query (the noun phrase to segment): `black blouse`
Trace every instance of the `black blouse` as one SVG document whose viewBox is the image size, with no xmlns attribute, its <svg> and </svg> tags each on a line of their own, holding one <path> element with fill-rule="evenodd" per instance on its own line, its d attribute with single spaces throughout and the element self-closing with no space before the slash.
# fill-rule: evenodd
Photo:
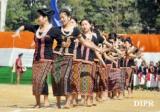
<svg viewBox="0 0 160 112">
<path fill-rule="evenodd" d="M 60 49 L 58 48 L 62 46 L 61 45 L 62 41 L 60 28 L 52 27 L 47 33 L 45 37 L 39 38 L 37 38 L 35 34 L 34 38 L 35 44 L 34 60 L 35 61 L 39 61 L 41 59 L 53 59 L 53 49 L 52 49 L 54 38 L 57 42 L 57 47 L 54 49 Z M 39 27 L 38 25 L 25 25 L 24 28 L 25 26 L 25 30 L 32 31 L 30 32 L 36 33 L 36 32 Z"/>
<path fill-rule="evenodd" d="M 89 61 L 94 61 L 95 56 L 95 52 L 91 49 L 79 43 L 78 47 L 77 48 L 77 59 L 81 59 Z M 93 34 L 91 41 L 95 44 L 97 44 L 97 41 L 95 36 Z M 84 39 L 86 39 L 85 35 L 82 35 Z"/>
<path fill-rule="evenodd" d="M 72 54 L 73 54 L 74 48 L 75 48 L 75 44 L 74 40 L 76 40 L 80 34 L 81 33 L 78 27 L 76 27 L 72 30 L 74 31 L 70 34 L 72 35 L 66 35 L 70 32 L 65 32 L 65 33 L 64 35 L 61 31 L 62 38 L 63 40 L 62 41 L 66 42 L 67 38 L 69 38 L 71 42 L 70 47 L 69 45 L 68 52 Z"/>
<path fill-rule="evenodd" d="M 138 73 L 141 73 L 145 75 L 147 74 L 147 67 L 141 66 L 138 68 Z"/>
</svg>

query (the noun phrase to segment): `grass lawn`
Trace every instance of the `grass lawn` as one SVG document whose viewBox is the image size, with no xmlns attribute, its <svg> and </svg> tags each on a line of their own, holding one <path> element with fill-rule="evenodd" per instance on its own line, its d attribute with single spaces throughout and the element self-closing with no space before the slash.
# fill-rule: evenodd
<svg viewBox="0 0 160 112">
<path fill-rule="evenodd" d="M 0 83 L 8 84 L 12 84 L 16 83 L 16 73 L 14 73 L 12 72 L 12 68 L 10 67 L 0 67 Z M 32 69 L 31 68 L 27 68 L 27 71 L 25 72 L 24 73 L 21 80 L 21 84 L 31 84 L 32 79 L 31 81 L 32 75 Z"/>
<path fill-rule="evenodd" d="M 0 70 L 0 84 L 15 84 L 16 82 L 16 73 L 12 73 L 12 68 L 10 67 L 2 67 L 1 65 Z M 26 73 L 25 71 L 20 82 L 22 84 L 31 84 L 32 82 L 32 68 L 27 68 Z M 49 84 L 51 83 L 50 76 L 49 74 L 48 80 Z"/>
</svg>

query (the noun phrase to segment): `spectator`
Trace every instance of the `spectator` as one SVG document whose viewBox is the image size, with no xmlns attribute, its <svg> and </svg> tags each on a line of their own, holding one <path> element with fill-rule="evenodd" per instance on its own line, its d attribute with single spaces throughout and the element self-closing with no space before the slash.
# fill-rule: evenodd
<svg viewBox="0 0 160 112">
<path fill-rule="evenodd" d="M 16 83 L 19 84 L 20 82 L 21 77 L 24 71 L 25 71 L 25 67 L 23 67 L 22 60 L 23 53 L 21 53 L 17 56 L 19 57 L 17 58 L 15 63 L 16 71 Z"/>
</svg>

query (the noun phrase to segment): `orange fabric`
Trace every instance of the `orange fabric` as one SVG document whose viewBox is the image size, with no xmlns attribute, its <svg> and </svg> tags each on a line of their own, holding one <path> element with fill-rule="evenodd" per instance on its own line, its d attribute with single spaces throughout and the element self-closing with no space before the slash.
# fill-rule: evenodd
<svg viewBox="0 0 160 112">
<path fill-rule="evenodd" d="M 150 34 L 128 34 L 123 36 L 127 37 L 127 36 L 131 37 L 132 40 L 134 45 L 137 46 L 137 42 L 140 41 L 140 47 L 144 46 L 144 52 L 160 52 L 160 35 L 152 34 L 148 35 Z"/>
<path fill-rule="evenodd" d="M 29 32 L 24 32 L 20 33 L 20 39 L 19 37 L 15 38 L 12 38 L 12 36 L 13 32 L 0 32 L 0 48 L 31 48 L 31 45 L 33 41 L 34 35 L 33 33 Z M 54 47 L 56 46 L 56 42 L 54 40 L 54 44 L 53 48 Z"/>
<path fill-rule="evenodd" d="M 34 37 L 33 33 L 28 32 L 24 32 L 20 33 L 20 38 L 16 37 L 18 38 L 12 38 L 12 36 L 13 32 L 1 32 L 0 35 L 0 48 L 30 48 L 31 44 L 33 40 L 33 35 Z"/>
<path fill-rule="evenodd" d="M 21 38 L 12 38 L 12 36 L 13 32 L 0 32 L 0 48 L 30 48 L 30 47 L 32 43 L 34 34 L 30 32 L 22 32 L 21 34 Z M 128 35 L 124 35 L 124 37 L 130 36 L 133 41 L 133 43 L 136 47 L 137 46 L 137 42 L 140 41 L 140 45 L 141 47 L 144 46 L 144 52 L 160 52 L 160 35 L 150 34 L 151 35 L 143 34 L 126 34 Z M 53 47 L 57 46 L 56 45 L 56 41 L 54 41 L 54 45 Z"/>
</svg>

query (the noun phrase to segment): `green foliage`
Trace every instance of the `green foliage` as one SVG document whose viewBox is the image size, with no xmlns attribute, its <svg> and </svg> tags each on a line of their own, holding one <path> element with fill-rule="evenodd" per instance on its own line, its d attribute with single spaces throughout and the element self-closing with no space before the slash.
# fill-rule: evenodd
<svg viewBox="0 0 160 112">
<path fill-rule="evenodd" d="M 86 17 L 95 22 L 99 25 L 105 25 L 105 31 L 109 32 L 126 33 L 137 33 L 141 31 L 141 22 L 140 24 L 141 19 L 136 9 L 135 2 L 135 0 L 95 0 L 73 0 L 67 0 L 67 3 L 66 0 L 62 0 L 61 5 L 62 8 L 66 6 L 70 6 L 72 10 L 73 14 L 73 15 L 77 16 L 78 19 L 83 19 L 81 18 Z"/>
<path fill-rule="evenodd" d="M 8 5 L 7 9 L 6 22 L 7 29 L 15 29 L 16 26 L 20 24 L 24 21 L 26 21 L 24 22 L 28 21 L 27 15 L 29 14 L 29 11 L 25 10 L 25 4 L 23 4 L 23 1 L 25 0 L 8 0 Z"/>
<path fill-rule="evenodd" d="M 160 33 L 160 29 L 159 29 L 155 26 L 160 26 L 157 24 L 159 24 L 158 20 L 160 13 L 160 1 L 158 0 L 136 0 L 138 1 L 137 4 L 137 8 L 139 15 L 140 13 L 140 18 L 142 18 L 142 21 L 141 22 L 143 26 L 141 27 L 143 27 L 143 31 L 142 32 L 146 33 L 150 33 L 155 32 Z"/>
<path fill-rule="evenodd" d="M 49 1 L 45 0 L 37 0 L 37 2 L 32 2 L 35 0 L 8 0 L 7 12 L 6 17 L 6 30 L 13 30 L 17 29 L 20 25 L 28 23 L 34 23 L 36 18 L 36 13 L 37 9 L 41 8 L 45 6 L 48 7 L 49 3 Z"/>
<path fill-rule="evenodd" d="M 159 14 L 156 19 L 156 28 L 160 29 L 160 14 Z"/>
<path fill-rule="evenodd" d="M 69 7 L 72 11 L 73 16 L 76 16 L 78 20 L 80 20 L 85 17 L 86 17 L 93 21 L 97 24 L 100 25 L 104 25 L 105 31 L 109 32 L 126 33 L 147 33 L 149 32 L 154 33 L 158 33 L 160 28 L 160 4 L 158 0 L 58 0 L 58 4 L 60 8 Z M 9 30 L 13 30 L 17 28 L 20 24 L 25 23 L 34 23 L 36 16 L 36 12 L 38 8 L 45 6 L 49 7 L 49 4 L 50 0 L 8 0 L 7 19 L 6 25 Z"/>
</svg>

